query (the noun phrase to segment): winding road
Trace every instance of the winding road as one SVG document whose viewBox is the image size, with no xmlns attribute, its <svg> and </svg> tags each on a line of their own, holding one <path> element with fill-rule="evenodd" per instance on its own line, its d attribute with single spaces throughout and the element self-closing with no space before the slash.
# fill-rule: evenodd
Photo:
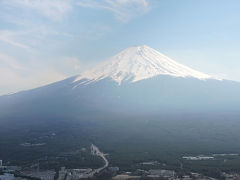
<svg viewBox="0 0 240 180">
<path fill-rule="evenodd" d="M 108 167 L 109 163 L 109 162 L 105 156 L 105 154 L 99 150 L 99 148 L 93 144 L 91 146 L 91 151 L 92 155 L 98 156 L 102 158 L 104 161 L 104 166 L 101 167 L 97 169 L 94 169 L 91 173 L 92 176 L 97 173 L 98 173 L 107 167 Z"/>
</svg>

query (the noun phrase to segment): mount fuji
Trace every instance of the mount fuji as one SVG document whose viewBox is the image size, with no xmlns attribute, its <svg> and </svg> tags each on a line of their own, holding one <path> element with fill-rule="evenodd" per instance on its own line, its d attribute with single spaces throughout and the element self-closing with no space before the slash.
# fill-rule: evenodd
<svg viewBox="0 0 240 180">
<path fill-rule="evenodd" d="M 92 69 L 83 73 L 74 80 L 77 81 L 84 79 L 88 79 L 84 83 L 95 82 L 106 78 L 110 78 L 116 82 L 120 85 L 122 81 L 126 81 L 130 80 L 132 82 L 136 82 L 145 79 L 151 78 L 155 76 L 162 75 L 167 75 L 175 77 L 190 77 L 200 79 L 209 79 L 212 77 L 210 76 L 187 67 L 174 61 L 166 56 L 153 49 L 149 47 L 144 45 L 144 46 L 131 47 L 124 50 L 115 56 Z"/>
<path fill-rule="evenodd" d="M 45 86 L 30 90 L 20 92 L 15 94 L 2 96 L 0 98 L 0 119 L 5 119 L 9 117 L 15 118 L 40 117 L 46 118 L 55 117 L 93 118 L 105 117 L 109 114 L 113 115 L 119 113 L 123 115 L 158 114 L 167 113 L 172 114 L 182 112 L 182 113 L 193 112 L 199 113 L 214 112 L 234 112 L 240 110 L 240 98 L 238 94 L 240 91 L 240 83 L 226 80 L 221 80 L 178 63 L 148 46 L 137 46 L 128 48 L 104 62 L 91 69 L 84 72 L 79 75 Z"/>
</svg>

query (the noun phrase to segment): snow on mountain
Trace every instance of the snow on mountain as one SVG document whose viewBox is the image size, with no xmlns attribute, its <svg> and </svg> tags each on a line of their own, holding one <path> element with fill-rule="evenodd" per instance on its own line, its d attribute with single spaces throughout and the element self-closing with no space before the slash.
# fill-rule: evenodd
<svg viewBox="0 0 240 180">
<path fill-rule="evenodd" d="M 110 78 L 116 82 L 120 85 L 124 81 L 136 82 L 141 80 L 150 78 L 159 75 L 168 75 L 176 77 L 187 77 L 196 78 L 201 80 L 214 78 L 208 75 L 192 69 L 174 61 L 166 56 L 155 50 L 149 47 L 144 45 L 144 46 L 131 47 L 124 50 L 103 63 L 101 63 L 92 69 L 84 72 L 75 79 L 74 82 L 86 79 L 86 81 L 81 81 L 81 83 L 88 84 L 89 83 L 98 81 L 106 78 Z"/>
</svg>

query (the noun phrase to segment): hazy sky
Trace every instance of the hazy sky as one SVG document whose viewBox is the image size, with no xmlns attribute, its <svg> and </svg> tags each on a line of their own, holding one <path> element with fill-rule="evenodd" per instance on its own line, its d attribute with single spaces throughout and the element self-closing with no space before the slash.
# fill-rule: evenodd
<svg viewBox="0 0 240 180">
<path fill-rule="evenodd" d="M 234 0 L 0 0 L 0 94 L 4 94 L 35 87 L 59 80 L 79 73 L 84 70 L 130 46 L 141 45 L 148 45 L 175 60 L 202 72 L 219 77 L 240 81 L 240 0 Z"/>
</svg>

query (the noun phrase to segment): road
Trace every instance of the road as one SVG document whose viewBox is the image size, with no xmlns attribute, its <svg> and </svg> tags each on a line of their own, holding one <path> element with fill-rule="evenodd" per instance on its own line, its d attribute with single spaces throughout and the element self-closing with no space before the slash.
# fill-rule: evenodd
<svg viewBox="0 0 240 180">
<path fill-rule="evenodd" d="M 105 156 L 105 154 L 99 150 L 99 148 L 93 144 L 91 146 L 91 152 L 93 155 L 101 157 L 104 161 L 104 166 L 101 167 L 97 169 L 94 169 L 91 173 L 92 176 L 97 173 L 98 173 L 107 167 L 108 167 L 109 163 L 109 162 Z"/>
</svg>

